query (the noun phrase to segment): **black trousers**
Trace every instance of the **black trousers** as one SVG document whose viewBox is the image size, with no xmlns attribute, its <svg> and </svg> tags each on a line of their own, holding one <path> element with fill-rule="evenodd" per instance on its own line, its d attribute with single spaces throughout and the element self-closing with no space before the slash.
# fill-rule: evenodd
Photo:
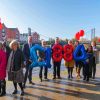
<svg viewBox="0 0 100 100">
<path fill-rule="evenodd" d="M 29 78 L 29 82 L 33 81 L 32 80 L 32 72 L 33 68 L 28 67 L 30 66 L 30 63 L 27 63 L 26 65 L 26 69 L 24 81 L 24 84 L 26 84 L 27 78 Z"/>
<path fill-rule="evenodd" d="M 44 68 L 44 78 L 46 79 L 47 78 L 48 68 L 43 66 L 41 66 L 40 69 L 39 76 L 41 80 L 42 78 L 42 74 Z"/>
<path fill-rule="evenodd" d="M 6 93 L 6 81 L 4 80 L 0 80 L 0 94 L 5 93 Z"/>
<path fill-rule="evenodd" d="M 89 63 L 85 63 L 83 67 L 83 73 L 85 74 L 83 74 L 85 79 L 89 79 Z"/>
<path fill-rule="evenodd" d="M 89 74 L 90 77 L 95 77 L 96 71 L 96 64 L 94 63 L 92 64 L 90 64 L 90 68 L 89 72 L 90 76 Z"/>
<path fill-rule="evenodd" d="M 73 69 L 73 67 L 69 67 L 67 68 L 68 72 L 68 76 L 71 77 L 72 77 Z"/>
<path fill-rule="evenodd" d="M 16 91 L 17 89 L 17 84 L 18 84 L 21 90 L 22 91 L 23 91 L 23 87 L 22 83 L 13 82 L 13 84 Z"/>
<path fill-rule="evenodd" d="M 95 77 L 96 71 L 96 64 L 94 64 L 93 67 L 93 77 Z"/>
<path fill-rule="evenodd" d="M 58 62 L 53 61 L 53 76 L 56 77 L 56 76 L 60 77 L 60 70 L 61 62 L 62 61 Z"/>
</svg>

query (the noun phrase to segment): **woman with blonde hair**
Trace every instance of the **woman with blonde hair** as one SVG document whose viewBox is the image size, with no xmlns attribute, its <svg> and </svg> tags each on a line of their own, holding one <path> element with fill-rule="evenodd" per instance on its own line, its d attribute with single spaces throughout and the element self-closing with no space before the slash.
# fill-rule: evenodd
<svg viewBox="0 0 100 100">
<path fill-rule="evenodd" d="M 6 53 L 3 49 L 3 42 L 0 41 L 0 96 L 4 96 L 6 93 L 6 83 L 5 79 L 6 75 L 6 68 L 7 58 Z"/>
<path fill-rule="evenodd" d="M 7 66 L 8 74 L 8 79 L 9 81 L 13 81 L 13 84 L 15 89 L 13 93 L 13 94 L 17 94 L 17 83 L 18 83 L 21 89 L 21 95 L 24 95 L 24 92 L 22 84 L 24 80 L 23 70 L 22 69 L 24 61 L 24 58 L 23 53 L 20 49 L 19 46 L 19 42 L 18 44 L 17 40 L 12 40 L 14 41 L 11 41 L 10 45 L 9 45 L 12 51 L 11 52 L 9 57 Z"/>
<path fill-rule="evenodd" d="M 69 79 L 73 78 L 72 73 L 73 75 L 74 62 L 73 56 L 71 55 L 73 55 L 74 47 L 71 40 L 69 40 L 67 45 L 64 45 L 68 47 L 65 49 L 68 49 L 68 51 L 67 51 L 64 53 L 68 53 L 66 54 L 67 59 L 70 58 L 69 55 L 72 56 L 70 60 L 66 60 L 65 59 L 64 64 L 67 68 L 68 72 L 68 79 Z M 70 50 L 72 51 L 70 53 L 72 54 L 67 54 L 69 53 L 67 52 Z M 67 58 L 67 56 L 68 56 L 68 57 Z"/>
</svg>

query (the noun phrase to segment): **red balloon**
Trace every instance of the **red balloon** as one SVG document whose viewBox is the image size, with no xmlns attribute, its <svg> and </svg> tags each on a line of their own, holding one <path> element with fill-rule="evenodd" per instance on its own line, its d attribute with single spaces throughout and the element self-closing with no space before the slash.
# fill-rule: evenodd
<svg viewBox="0 0 100 100">
<path fill-rule="evenodd" d="M 76 32 L 75 38 L 76 40 L 80 40 L 80 36 L 79 31 L 77 34 Z"/>
<path fill-rule="evenodd" d="M 0 21 L 0 30 L 2 30 L 2 25 Z"/>
<path fill-rule="evenodd" d="M 100 42 L 100 38 L 98 38 L 98 42 Z"/>
<path fill-rule="evenodd" d="M 81 35 L 79 36 L 84 36 L 84 30 L 80 30 L 79 34 Z"/>
</svg>

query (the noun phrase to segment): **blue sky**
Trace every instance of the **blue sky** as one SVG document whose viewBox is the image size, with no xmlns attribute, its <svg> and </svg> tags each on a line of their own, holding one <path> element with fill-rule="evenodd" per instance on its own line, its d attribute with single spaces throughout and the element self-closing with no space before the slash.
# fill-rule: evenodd
<svg viewBox="0 0 100 100">
<path fill-rule="evenodd" d="M 32 28 L 32 31 L 36 31 L 41 34 L 42 37 L 40 38 L 47 38 L 43 36 L 45 36 L 49 37 L 53 37 L 53 38 L 58 36 L 62 38 L 69 38 L 69 39 L 74 37 L 75 33 L 79 31 L 80 29 L 84 29 L 85 30 L 85 34 L 87 38 L 90 37 L 91 28 L 96 28 L 96 35 L 99 36 L 100 32 L 100 0 L 0 0 L 0 15 L 2 22 L 4 22 L 5 23 L 7 27 L 18 27 L 20 32 L 23 33 L 27 32 L 28 31 L 27 28 L 30 27 Z"/>
</svg>

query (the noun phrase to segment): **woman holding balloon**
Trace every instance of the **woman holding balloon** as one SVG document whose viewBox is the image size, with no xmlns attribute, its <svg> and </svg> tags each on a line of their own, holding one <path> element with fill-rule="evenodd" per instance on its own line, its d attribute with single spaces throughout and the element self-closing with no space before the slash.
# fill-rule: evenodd
<svg viewBox="0 0 100 100">
<path fill-rule="evenodd" d="M 71 40 L 69 40 L 67 45 L 64 45 L 64 58 L 65 62 L 64 63 L 68 70 L 68 79 L 73 78 L 72 73 L 73 73 L 74 63 L 73 55 L 74 47 Z"/>
<path fill-rule="evenodd" d="M 75 61 L 76 68 L 77 78 L 79 79 L 81 77 L 80 73 L 81 69 L 83 66 L 83 65 L 82 61 Z M 76 41 L 75 44 L 75 48 L 79 45 L 79 41 Z M 81 54 L 80 50 L 78 53 L 78 56 L 82 55 Z"/>
<path fill-rule="evenodd" d="M 48 80 L 46 79 L 48 79 L 47 76 L 48 71 L 48 67 L 44 67 L 42 66 L 41 65 L 40 70 L 39 76 L 42 82 L 42 77 L 43 67 L 44 69 L 44 79 Z M 42 61 L 46 59 L 45 58 L 46 56 L 44 51 L 38 51 L 38 57 L 39 55 L 38 61 Z M 46 47 L 46 41 L 44 40 L 43 39 L 42 43 L 41 43 L 43 48 L 45 49 Z"/>
<path fill-rule="evenodd" d="M 54 78 L 55 80 L 57 75 L 58 79 L 61 79 L 60 74 L 60 69 L 62 57 L 62 53 L 63 49 L 61 44 L 60 46 L 59 39 L 59 37 L 56 37 L 55 42 L 55 43 L 52 47 L 52 52 L 53 66 L 53 80 Z"/>
<path fill-rule="evenodd" d="M 40 71 L 39 76 L 42 82 L 42 72 L 44 67 L 44 78 L 47 79 L 47 76 L 48 68 L 51 68 L 51 48 L 47 47 L 46 46 L 46 41 L 43 40 L 42 42 L 42 46 L 38 44 L 35 44 L 30 50 L 30 58 L 32 62 L 30 66 L 30 68 L 36 67 L 40 67 Z"/>
</svg>

